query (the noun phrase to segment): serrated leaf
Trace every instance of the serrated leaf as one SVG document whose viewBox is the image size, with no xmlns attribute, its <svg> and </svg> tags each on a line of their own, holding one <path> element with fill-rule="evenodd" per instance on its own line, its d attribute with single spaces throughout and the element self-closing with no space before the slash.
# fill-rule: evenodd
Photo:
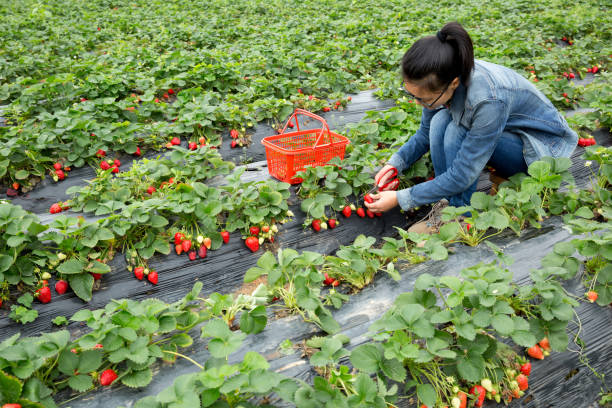
<svg viewBox="0 0 612 408">
<path fill-rule="evenodd" d="M 75 376 L 71 376 L 68 381 L 68 385 L 74 390 L 78 392 L 84 392 L 92 388 L 93 388 L 93 383 L 92 378 L 88 375 L 80 374 Z"/>
<path fill-rule="evenodd" d="M 124 385 L 131 388 L 139 388 L 147 386 L 152 380 L 152 373 L 151 369 L 147 367 L 146 369 L 137 371 L 133 371 L 123 376 L 121 380 Z"/>
</svg>

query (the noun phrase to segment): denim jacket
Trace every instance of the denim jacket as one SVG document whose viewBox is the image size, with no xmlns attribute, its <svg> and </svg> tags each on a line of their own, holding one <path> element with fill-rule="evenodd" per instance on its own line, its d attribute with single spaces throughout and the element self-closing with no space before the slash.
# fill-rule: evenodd
<svg viewBox="0 0 612 408">
<path fill-rule="evenodd" d="M 509 68 L 476 59 L 468 87 L 462 83 L 457 87 L 448 106 L 440 109 L 449 109 L 453 121 L 467 129 L 467 133 L 456 158 L 444 174 L 438 175 L 433 179 L 397 192 L 398 203 L 403 210 L 430 203 L 463 192 L 474 183 L 494 152 L 497 141 L 504 131 L 520 135 L 523 142 L 523 153 L 527 165 L 545 156 L 558 157 L 569 157 L 576 147 L 578 136 L 568 125 L 564 117 L 540 91 L 526 79 Z M 429 127 L 431 119 L 438 111 L 424 108 L 419 129 L 387 162 L 397 168 L 398 172 L 404 171 L 429 150 Z"/>
</svg>

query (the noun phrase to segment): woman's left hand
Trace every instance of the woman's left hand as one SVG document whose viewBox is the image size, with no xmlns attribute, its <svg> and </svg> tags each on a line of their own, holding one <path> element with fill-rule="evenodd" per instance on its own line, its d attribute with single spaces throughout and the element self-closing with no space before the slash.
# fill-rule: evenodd
<svg viewBox="0 0 612 408">
<path fill-rule="evenodd" d="M 365 202 L 365 206 L 372 212 L 385 212 L 392 209 L 398 205 L 397 196 L 397 191 L 383 191 L 375 194 L 371 194 L 373 201 L 372 203 Z"/>
</svg>

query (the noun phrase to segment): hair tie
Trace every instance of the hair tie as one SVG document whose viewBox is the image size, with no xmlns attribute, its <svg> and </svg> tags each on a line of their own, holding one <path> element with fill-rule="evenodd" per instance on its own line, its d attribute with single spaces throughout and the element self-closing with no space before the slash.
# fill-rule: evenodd
<svg viewBox="0 0 612 408">
<path fill-rule="evenodd" d="M 443 33 L 440 31 L 439 30 L 436 34 L 436 36 L 442 43 L 446 42 L 447 35 Z"/>
</svg>

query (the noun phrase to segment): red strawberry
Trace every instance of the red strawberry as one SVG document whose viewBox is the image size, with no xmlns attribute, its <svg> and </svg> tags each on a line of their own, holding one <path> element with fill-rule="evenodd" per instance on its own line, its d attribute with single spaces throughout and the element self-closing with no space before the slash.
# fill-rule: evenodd
<svg viewBox="0 0 612 408">
<path fill-rule="evenodd" d="M 245 240 L 245 244 L 252 252 L 256 252 L 259 248 L 259 242 L 258 238 L 254 236 L 250 236 Z"/>
<path fill-rule="evenodd" d="M 64 280 L 58 280 L 55 285 L 55 291 L 60 295 L 65 293 L 68 287 L 68 283 Z"/>
<path fill-rule="evenodd" d="M 109 386 L 119 377 L 113 369 L 107 369 L 101 373 L 99 380 L 101 385 L 104 386 Z"/>
<path fill-rule="evenodd" d="M 377 212 L 375 213 L 376 217 L 381 217 L 382 216 L 382 212 Z"/>
<path fill-rule="evenodd" d="M 332 286 L 336 287 L 341 283 L 337 280 L 334 280 L 332 283 Z"/>
<path fill-rule="evenodd" d="M 18 182 L 14 182 L 12 185 L 12 186 L 14 190 L 18 190 L 20 188 L 20 184 Z"/>
<path fill-rule="evenodd" d="M 207 256 L 207 246 L 203 244 L 202 244 L 199 249 L 198 252 L 198 256 L 203 259 L 204 258 Z"/>
<path fill-rule="evenodd" d="M 227 231 L 221 231 L 221 235 L 224 243 L 227 244 L 229 242 L 230 236 L 229 232 Z"/>
<path fill-rule="evenodd" d="M 351 95 L 350 97 L 349 95 L 347 98 L 348 101 L 351 101 L 352 99 Z"/>
<path fill-rule="evenodd" d="M 87 101 L 87 99 L 85 98 L 80 98 L 80 101 L 83 102 Z"/>
<path fill-rule="evenodd" d="M 155 98 L 154 101 L 156 103 L 160 103 L 160 102 L 159 98 Z"/>
<path fill-rule="evenodd" d="M 314 96 L 313 95 L 309 95 L 308 98 L 308 100 L 313 100 L 314 98 Z"/>
<path fill-rule="evenodd" d="M 346 205 L 342 211 L 343 215 L 347 218 L 352 214 L 352 210 L 351 210 L 350 206 Z"/>
<path fill-rule="evenodd" d="M 534 346 L 528 349 L 527 352 L 530 357 L 541 360 L 544 359 L 543 353 L 541 349 L 538 345 L 534 345 Z"/>
<path fill-rule="evenodd" d="M 375 217 L 375 215 L 372 211 L 368 209 L 367 211 L 366 209 L 366 213 L 368 217 L 373 218 Z"/>
<path fill-rule="evenodd" d="M 291 122 L 289 122 L 287 126 L 290 128 L 294 128 L 294 124 Z"/>
<path fill-rule="evenodd" d="M 568 95 L 565 91 L 563 94 L 563 97 L 567 98 L 568 96 Z"/>
<path fill-rule="evenodd" d="M 115 165 L 114 164 L 111 168 L 112 173 L 117 173 L 119 172 L 119 168 Z"/>
<path fill-rule="evenodd" d="M 57 175 L 59 180 L 64 180 L 65 178 L 65 172 L 64 174 L 63 170 L 55 170 L 55 174 Z"/>
<path fill-rule="evenodd" d="M 541 348 L 541 349 L 546 350 L 550 350 L 550 346 L 549 341 L 547 338 L 548 337 L 545 337 L 538 343 Z"/>
<path fill-rule="evenodd" d="M 238 145 L 236 141 L 237 140 L 232 140 L 230 145 L 232 149 L 233 148 L 236 148 Z"/>
<path fill-rule="evenodd" d="M 232 129 L 230 132 L 230 136 L 234 139 L 238 138 L 239 137 L 239 133 L 236 129 Z"/>
<path fill-rule="evenodd" d="M 260 228 L 257 226 L 251 226 L 249 230 L 251 235 L 255 236 L 259 235 L 260 231 Z"/>
<path fill-rule="evenodd" d="M 589 141 L 589 145 L 595 145 L 596 143 L 595 139 L 593 138 L 589 138 L 588 141 Z"/>
<path fill-rule="evenodd" d="M 212 244 L 212 240 L 208 237 L 204 237 L 202 244 L 208 249 L 210 249 Z"/>
<path fill-rule="evenodd" d="M 180 143 L 181 143 L 179 138 L 178 137 L 174 137 L 172 138 L 170 143 L 173 145 L 180 145 Z"/>
<path fill-rule="evenodd" d="M 475 407 L 481 407 L 483 403 L 486 396 L 486 390 L 480 385 L 474 385 L 470 390 L 470 394 L 474 395 L 478 398 L 477 399 L 475 403 Z"/>
<path fill-rule="evenodd" d="M 330 277 L 329 276 L 325 271 L 324 274 L 324 278 L 325 276 L 324 283 L 326 285 L 331 285 L 334 281 L 334 279 Z"/>
<path fill-rule="evenodd" d="M 147 274 L 147 279 L 153 284 L 157 284 L 158 282 L 158 273 L 155 271 L 150 271 L 148 275 Z"/>
<path fill-rule="evenodd" d="M 184 252 L 186 252 L 190 250 L 191 246 L 192 245 L 191 240 L 187 239 L 185 240 L 183 240 L 183 242 L 181 244 Z"/>
<path fill-rule="evenodd" d="M 163 98 L 168 99 L 169 97 L 170 96 L 166 93 L 165 92 L 162 96 Z"/>
<path fill-rule="evenodd" d="M 175 246 L 175 250 L 177 255 L 181 255 L 182 251 L 183 253 L 183 248 L 181 244 L 176 244 Z"/>
<path fill-rule="evenodd" d="M 562 41 L 566 41 L 565 42 L 567 41 L 567 37 L 563 36 L 565 37 L 562 37 Z"/>
<path fill-rule="evenodd" d="M 532 363 L 528 362 L 524 364 L 520 367 L 520 372 L 526 376 L 529 376 L 531 371 L 531 364 Z"/>
<path fill-rule="evenodd" d="M 121 164 L 120 160 L 116 159 L 114 159 L 113 164 L 118 167 L 122 166 L 121 165 Z"/>
<path fill-rule="evenodd" d="M 138 267 L 134 268 L 134 273 L 135 277 L 139 280 L 142 280 L 144 276 L 144 267 Z"/>
<path fill-rule="evenodd" d="M 569 73 L 569 77 L 570 79 L 574 79 L 575 78 L 575 74 L 573 73 Z"/>
<path fill-rule="evenodd" d="M 147 192 L 150 196 L 151 195 L 156 191 L 155 187 L 151 186 L 149 186 L 147 190 Z"/>
<path fill-rule="evenodd" d="M 302 89 L 301 88 L 297 88 L 299 89 L 297 90 L 299 94 L 303 94 Z"/>
<path fill-rule="evenodd" d="M 93 277 L 95 281 L 100 280 L 102 278 L 102 274 L 98 273 L 91 273 L 91 274 Z"/>
<path fill-rule="evenodd" d="M 189 250 L 188 256 L 191 261 L 192 261 L 196 260 L 197 254 L 195 250 L 191 250 L 190 252 Z"/>
<path fill-rule="evenodd" d="M 106 151 L 102 149 L 99 149 L 96 154 L 97 157 L 105 157 L 106 155 Z"/>
<path fill-rule="evenodd" d="M 62 165 L 61 163 L 57 162 L 58 163 L 54 163 L 53 166 L 55 170 L 61 170 L 63 166 Z"/>
<path fill-rule="evenodd" d="M 591 303 L 595 302 L 596 301 L 598 297 L 598 293 L 594 291 L 588 291 L 586 294 L 587 297 Z"/>
<path fill-rule="evenodd" d="M 329 112 L 330 110 L 330 108 L 328 107 L 323 107 L 323 111 L 325 112 Z"/>
<path fill-rule="evenodd" d="M 107 170 L 111 167 L 109 163 L 105 161 L 102 161 L 100 164 L 100 168 L 103 170 Z"/>
<path fill-rule="evenodd" d="M 597 66 L 593 66 L 591 70 L 592 73 L 594 74 L 598 72 L 599 71 L 599 67 Z"/>
<path fill-rule="evenodd" d="M 362 218 L 364 218 L 366 214 L 365 213 L 364 209 L 361 207 L 357 209 L 357 215 Z"/>
<path fill-rule="evenodd" d="M 364 197 L 364 201 L 368 203 L 372 203 L 374 201 L 370 194 L 366 194 Z"/>
<path fill-rule="evenodd" d="M 104 348 L 102 344 L 97 343 L 93 348 L 94 349 L 102 349 Z"/>
<path fill-rule="evenodd" d="M 48 286 L 44 286 L 38 289 L 37 289 L 35 293 L 35 297 L 37 297 L 40 302 L 45 304 L 50 302 L 51 300 L 51 292 L 49 287 Z"/>
<path fill-rule="evenodd" d="M 136 152 L 135 150 L 134 155 L 139 157 L 140 155 L 141 157 L 141 152 L 140 147 L 137 147 Z"/>
<path fill-rule="evenodd" d="M 22 408 L 21 404 L 17 403 L 7 403 L 2 406 L 2 408 Z"/>
<path fill-rule="evenodd" d="M 168 89 L 167 93 L 170 95 L 174 94 L 174 90 L 172 89 Z"/>
<path fill-rule="evenodd" d="M 14 197 L 18 195 L 18 191 L 14 189 L 10 188 L 7 188 L 6 192 L 7 196 L 12 197 Z"/>
<path fill-rule="evenodd" d="M 336 226 L 336 220 L 334 219 L 329 219 L 328 222 L 329 227 L 332 229 L 334 229 Z"/>
<path fill-rule="evenodd" d="M 61 212 L 62 210 L 61 206 L 57 203 L 56 203 L 51 206 L 49 211 L 50 211 L 51 214 L 55 214 Z"/>
<path fill-rule="evenodd" d="M 176 232 L 174 236 L 174 241 L 175 245 L 181 244 L 184 239 L 184 234 L 181 232 Z"/>
<path fill-rule="evenodd" d="M 522 391 L 526 390 L 528 387 L 528 377 L 523 374 L 519 374 L 516 378 L 516 380 L 519 386 L 519 389 Z"/>
<path fill-rule="evenodd" d="M 196 150 L 197 148 L 197 143 L 193 142 L 189 142 L 188 146 L 189 150 Z"/>
</svg>

